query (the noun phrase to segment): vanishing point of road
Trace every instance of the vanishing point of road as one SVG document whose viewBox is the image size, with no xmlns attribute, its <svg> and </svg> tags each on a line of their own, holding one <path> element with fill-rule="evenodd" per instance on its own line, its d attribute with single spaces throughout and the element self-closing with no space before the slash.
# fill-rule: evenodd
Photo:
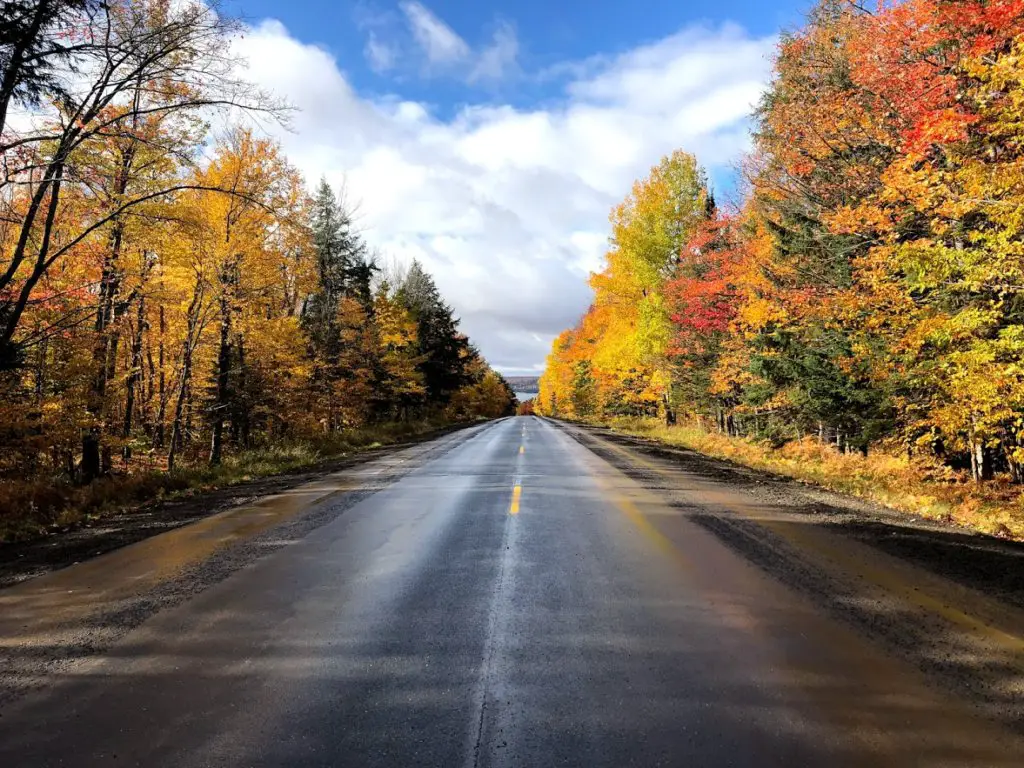
<svg viewBox="0 0 1024 768">
<path fill-rule="evenodd" d="M 67 766 L 661 766 L 1022 765 L 1020 713 L 1024 626 L 1021 611 L 883 545 L 903 529 L 872 540 L 860 519 L 822 520 L 793 503 L 750 492 L 724 473 L 707 472 L 579 428 L 522 416 L 461 430 L 0 591 L 0 766 Z M 932 547 L 954 535 L 926 530 Z"/>
</svg>

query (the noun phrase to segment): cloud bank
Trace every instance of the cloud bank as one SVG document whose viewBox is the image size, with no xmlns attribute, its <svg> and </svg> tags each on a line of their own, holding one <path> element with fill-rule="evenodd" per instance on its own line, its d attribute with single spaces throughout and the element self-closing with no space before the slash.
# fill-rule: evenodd
<svg viewBox="0 0 1024 768">
<path fill-rule="evenodd" d="M 490 102 L 466 105 L 444 120 L 429 106 L 394 95 L 373 98 L 356 92 L 329 52 L 294 39 L 278 21 L 260 23 L 239 43 L 252 79 L 298 107 L 291 131 L 278 134 L 289 156 L 313 183 L 323 174 L 335 185 L 345 184 L 369 243 L 401 261 L 422 260 L 462 319 L 464 328 L 492 365 L 510 374 L 540 371 L 553 336 L 576 321 L 591 300 L 586 275 L 599 266 L 607 241 L 609 208 L 665 153 L 680 147 L 696 154 L 705 167 L 722 172 L 749 147 L 748 115 L 765 87 L 774 38 L 754 39 L 738 26 L 694 27 L 615 57 L 568 63 L 542 74 L 557 88 L 557 99 L 530 109 Z M 426 56 L 435 64 L 463 61 L 466 81 L 500 77 L 515 63 L 518 47 L 513 29 L 499 25 L 493 45 L 475 54 L 459 36 L 418 2 L 401 5 Z M 380 72 L 395 66 L 394 50 L 371 36 L 366 50 Z"/>
</svg>

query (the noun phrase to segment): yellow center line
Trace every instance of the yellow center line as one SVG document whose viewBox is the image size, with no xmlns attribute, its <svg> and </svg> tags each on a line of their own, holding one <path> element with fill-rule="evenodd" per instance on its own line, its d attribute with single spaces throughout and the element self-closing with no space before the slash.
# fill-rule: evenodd
<svg viewBox="0 0 1024 768">
<path fill-rule="evenodd" d="M 516 484 L 513 489 L 512 498 L 509 510 L 509 514 L 516 515 L 519 513 L 520 501 L 522 490 L 522 485 Z"/>
</svg>

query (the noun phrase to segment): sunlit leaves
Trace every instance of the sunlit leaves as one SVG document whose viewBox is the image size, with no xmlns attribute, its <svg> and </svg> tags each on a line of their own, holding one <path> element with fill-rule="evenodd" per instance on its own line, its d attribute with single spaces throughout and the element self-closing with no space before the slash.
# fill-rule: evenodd
<svg viewBox="0 0 1024 768">
<path fill-rule="evenodd" d="M 583 321 L 555 343 L 539 406 L 572 414 L 580 361 L 591 361 L 599 392 L 631 389 L 637 369 L 647 371 L 686 413 L 714 417 L 722 430 L 729 418 L 753 415 L 755 427 L 777 440 L 780 429 L 792 438 L 811 431 L 838 444 L 863 448 L 880 437 L 895 438 L 912 450 L 930 450 L 987 478 L 993 466 L 1007 469 L 1017 481 L 1024 479 L 1024 234 L 1024 0 L 907 0 L 867 9 L 843 0 L 821 0 L 803 27 L 782 39 L 771 84 L 759 109 L 754 152 L 743 167 L 750 191 L 742 211 L 728 217 L 670 203 L 690 184 L 659 166 L 612 215 L 613 236 L 606 269 L 591 279 L 597 301 Z M 756 419 L 767 412 L 774 427 Z"/>
</svg>

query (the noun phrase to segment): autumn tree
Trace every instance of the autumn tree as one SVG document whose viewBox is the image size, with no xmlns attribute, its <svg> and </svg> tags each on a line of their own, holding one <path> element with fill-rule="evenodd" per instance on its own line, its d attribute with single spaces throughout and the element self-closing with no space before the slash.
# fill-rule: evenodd
<svg viewBox="0 0 1024 768">
<path fill-rule="evenodd" d="M 679 151 L 662 159 L 648 177 L 636 183 L 630 195 L 611 212 L 612 235 L 604 269 L 590 277 L 595 296 L 594 303 L 570 335 L 557 340 L 548 366 L 554 369 L 547 380 L 557 379 L 556 394 L 542 395 L 537 406 L 543 412 L 582 416 L 602 413 L 643 415 L 660 411 L 668 422 L 675 422 L 677 403 L 673 393 L 673 374 L 669 354 L 672 330 L 664 286 L 678 266 L 683 247 L 714 207 L 704 173 L 692 155 Z"/>
<path fill-rule="evenodd" d="M 394 289 L 385 281 L 378 289 L 374 299 L 373 316 L 378 348 L 378 369 L 373 388 L 373 408 L 378 417 L 408 420 L 411 414 L 422 408 L 427 395 L 421 366 L 426 359 L 419 352 L 418 325 L 410 309 L 399 300 Z"/>
<path fill-rule="evenodd" d="M 86 160 L 94 145 L 114 137 L 131 137 L 144 123 L 142 116 L 199 114 L 200 110 L 221 108 L 268 109 L 269 103 L 235 74 L 239 63 L 228 54 L 234 23 L 202 4 L 169 4 L 153 0 L 104 4 L 76 16 L 75 36 L 81 38 L 68 65 L 49 87 L 62 92 L 55 115 L 43 115 L 27 129 L 4 136 L 5 185 L 17 187 L 3 199 L 5 218 L 17 222 L 17 234 L 5 256 L 0 275 L 0 361 L 7 367 L 17 364 L 25 343 L 18 337 L 24 312 L 45 274 L 76 246 L 103 236 L 104 231 L 142 204 L 188 187 L 180 178 L 169 178 L 162 184 L 122 195 L 108 203 L 77 207 L 81 219 L 57 241 L 54 235 L 75 217 L 62 209 L 63 195 L 74 189 L 85 198 L 92 197 L 91 166 Z M 161 147 L 158 140 L 152 147 L 173 156 L 176 146 Z"/>
<path fill-rule="evenodd" d="M 537 406 L 544 411 L 574 417 L 574 376 L 591 362 L 604 415 L 623 413 L 605 393 L 635 391 L 649 374 L 641 399 L 671 382 L 674 403 L 703 422 L 710 414 L 723 432 L 761 435 L 778 442 L 812 435 L 843 450 L 865 449 L 880 442 L 935 455 L 983 480 L 1001 469 L 1017 482 L 1024 480 L 1021 282 L 1021 127 L 1024 122 L 1020 64 L 1024 39 L 1024 3 L 1019 0 L 909 0 L 870 8 L 844 0 L 822 0 L 802 28 L 783 36 L 769 87 L 756 114 L 754 151 L 744 164 L 748 194 L 740 210 L 726 217 L 715 211 L 688 227 L 689 239 L 669 261 L 641 257 L 659 252 L 642 244 L 672 241 L 656 215 L 630 239 L 629 220 L 644 220 L 643 189 L 656 189 L 657 173 L 639 184 L 613 219 L 613 244 L 608 267 L 592 280 L 597 301 L 576 327 L 555 340 Z M 668 378 L 656 363 L 663 337 Z"/>
</svg>

